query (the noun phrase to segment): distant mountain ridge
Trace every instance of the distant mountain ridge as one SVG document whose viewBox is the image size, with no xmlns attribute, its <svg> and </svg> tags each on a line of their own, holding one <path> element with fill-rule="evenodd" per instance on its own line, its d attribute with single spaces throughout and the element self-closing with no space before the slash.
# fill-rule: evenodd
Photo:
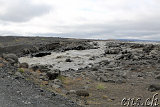
<svg viewBox="0 0 160 107">
<path fill-rule="evenodd" d="M 134 39 L 117 39 L 115 40 L 125 41 L 138 42 L 160 42 L 160 40 L 146 40 Z"/>
</svg>

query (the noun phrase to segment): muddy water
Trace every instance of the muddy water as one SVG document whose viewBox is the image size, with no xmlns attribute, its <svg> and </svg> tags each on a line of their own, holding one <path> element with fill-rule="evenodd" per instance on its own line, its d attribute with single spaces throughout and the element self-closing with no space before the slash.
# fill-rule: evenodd
<svg viewBox="0 0 160 107">
<path fill-rule="evenodd" d="M 21 63 L 25 62 L 29 64 L 30 66 L 33 65 L 50 65 L 52 66 L 51 69 L 58 69 L 62 71 L 67 70 L 71 68 L 71 69 L 78 70 L 79 68 L 83 68 L 87 66 L 92 66 L 90 65 L 98 62 L 102 60 L 109 59 L 106 57 L 102 57 L 103 52 L 104 54 L 105 44 L 107 42 L 101 41 L 98 42 L 100 48 L 96 49 L 82 50 L 72 50 L 64 52 L 53 52 L 51 53 L 53 54 L 42 57 L 32 57 L 26 56 L 28 57 L 23 57 L 19 58 L 19 62 Z M 72 60 L 72 62 L 67 62 L 64 60 L 68 59 L 68 58 Z M 91 58 L 94 57 L 96 58 L 93 60 L 89 59 Z"/>
</svg>

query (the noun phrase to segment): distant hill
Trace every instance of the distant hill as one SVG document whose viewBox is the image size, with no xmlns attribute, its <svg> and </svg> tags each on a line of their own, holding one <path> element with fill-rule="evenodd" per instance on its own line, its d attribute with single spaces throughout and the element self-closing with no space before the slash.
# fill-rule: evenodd
<svg viewBox="0 0 160 107">
<path fill-rule="evenodd" d="M 160 42 L 160 40 L 146 40 L 134 39 L 118 39 L 116 40 L 124 41 L 137 42 Z"/>
</svg>

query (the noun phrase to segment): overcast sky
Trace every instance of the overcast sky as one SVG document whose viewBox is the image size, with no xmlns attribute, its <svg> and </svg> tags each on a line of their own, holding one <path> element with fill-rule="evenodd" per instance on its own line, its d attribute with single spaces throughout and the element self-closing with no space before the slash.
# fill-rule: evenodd
<svg viewBox="0 0 160 107">
<path fill-rule="evenodd" d="M 63 37 L 86 38 L 109 39 L 149 39 L 160 40 L 160 0 L 0 0 L 0 35 L 4 36 L 7 35 L 12 35 L 35 36 L 39 35 L 44 36 L 58 36 Z"/>
</svg>

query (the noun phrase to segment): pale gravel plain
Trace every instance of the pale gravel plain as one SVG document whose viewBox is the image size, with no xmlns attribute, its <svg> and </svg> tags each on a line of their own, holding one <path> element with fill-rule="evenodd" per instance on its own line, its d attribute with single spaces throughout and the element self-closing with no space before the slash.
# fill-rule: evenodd
<svg viewBox="0 0 160 107">
<path fill-rule="evenodd" d="M 35 65 L 49 65 L 54 66 L 50 69 L 58 69 L 62 71 L 64 71 L 70 69 L 78 70 L 80 68 L 84 68 L 88 66 L 89 67 L 92 65 L 90 64 L 94 64 L 106 59 L 110 60 L 110 56 L 106 57 L 103 57 L 106 42 L 104 41 L 98 41 L 99 46 L 98 47 L 100 48 L 96 49 L 80 50 L 71 50 L 64 52 L 53 52 L 51 53 L 53 54 L 42 57 L 32 57 L 28 56 L 19 58 L 19 62 L 21 63 L 25 62 L 29 64 L 30 66 Z M 72 60 L 72 62 L 67 62 L 64 60 L 68 59 L 68 58 Z M 91 60 L 91 58 L 95 58 L 95 60 Z"/>
</svg>

